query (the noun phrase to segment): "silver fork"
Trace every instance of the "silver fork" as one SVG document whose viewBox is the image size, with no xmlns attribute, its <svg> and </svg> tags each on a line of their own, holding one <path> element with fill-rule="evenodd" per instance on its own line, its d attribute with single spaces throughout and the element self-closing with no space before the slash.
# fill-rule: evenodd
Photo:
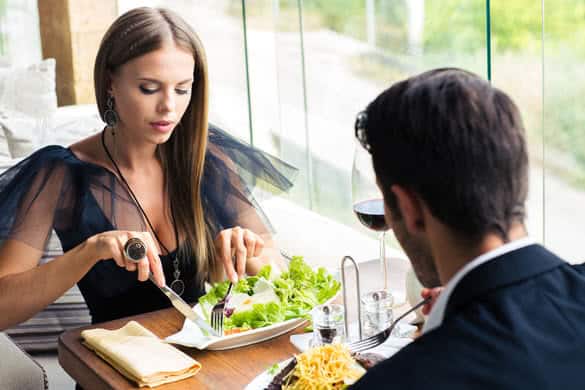
<svg viewBox="0 0 585 390">
<path fill-rule="evenodd" d="M 365 339 L 353 342 L 347 345 L 350 351 L 354 353 L 364 351 L 375 347 L 381 344 L 388 339 L 397 323 L 409 314 L 430 301 L 432 297 L 427 297 L 418 303 L 401 315 L 386 329 L 376 334 Z"/>
<path fill-rule="evenodd" d="M 233 282 L 230 282 L 226 293 L 224 297 L 213 306 L 211 313 L 211 327 L 221 336 L 223 336 L 223 331 L 224 311 L 227 300 L 231 292 L 233 286 Z"/>
</svg>

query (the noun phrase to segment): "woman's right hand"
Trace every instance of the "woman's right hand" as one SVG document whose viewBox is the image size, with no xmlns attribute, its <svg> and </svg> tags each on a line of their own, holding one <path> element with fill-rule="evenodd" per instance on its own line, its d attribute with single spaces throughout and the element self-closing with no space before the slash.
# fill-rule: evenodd
<svg viewBox="0 0 585 390">
<path fill-rule="evenodd" d="M 159 286 L 165 285 L 165 278 L 157 248 L 151 234 L 147 232 L 119 231 L 109 231 L 94 235 L 86 241 L 88 248 L 92 253 L 96 261 L 108 259 L 113 259 L 118 266 L 122 267 L 131 272 L 138 270 L 138 280 L 143 281 L 147 281 L 151 272 L 155 283 Z M 146 246 L 146 256 L 137 262 L 133 262 L 125 256 L 124 247 L 127 241 L 132 238 L 137 238 L 143 241 Z"/>
</svg>

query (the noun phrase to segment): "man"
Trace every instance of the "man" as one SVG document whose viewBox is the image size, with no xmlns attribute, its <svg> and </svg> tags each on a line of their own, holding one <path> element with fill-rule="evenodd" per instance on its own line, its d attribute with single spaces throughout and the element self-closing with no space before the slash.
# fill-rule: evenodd
<svg viewBox="0 0 585 390">
<path fill-rule="evenodd" d="M 517 107 L 507 95 L 472 73 L 456 69 L 436 69 L 395 84 L 377 97 L 356 120 L 356 136 L 371 153 L 378 184 L 384 194 L 386 218 L 411 261 L 418 278 L 426 287 L 445 286 L 432 308 L 421 336 L 397 353 L 368 372 L 353 388 L 419 389 L 585 389 L 585 269 L 583 265 L 572 266 L 527 237 L 523 221 L 527 187 L 528 160 L 523 127 Z"/>
</svg>

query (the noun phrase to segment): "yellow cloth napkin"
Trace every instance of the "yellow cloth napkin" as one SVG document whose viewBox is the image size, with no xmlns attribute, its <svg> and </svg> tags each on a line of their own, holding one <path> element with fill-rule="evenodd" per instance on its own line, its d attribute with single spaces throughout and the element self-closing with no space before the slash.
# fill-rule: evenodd
<svg viewBox="0 0 585 390">
<path fill-rule="evenodd" d="M 135 321 L 131 321 L 118 330 L 95 329 L 85 330 L 80 333 L 84 340 L 84 344 L 126 377 L 135 382 L 141 387 L 153 387 L 187 378 L 196 374 L 201 367 L 200 363 L 172 346 L 161 341 L 158 337 Z"/>
</svg>

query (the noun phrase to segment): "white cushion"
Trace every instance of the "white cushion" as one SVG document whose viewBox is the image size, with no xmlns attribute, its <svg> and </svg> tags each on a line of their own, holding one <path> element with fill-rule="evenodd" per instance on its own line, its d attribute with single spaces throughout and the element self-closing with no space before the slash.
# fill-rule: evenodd
<svg viewBox="0 0 585 390">
<path fill-rule="evenodd" d="M 32 118 L 17 112 L 2 112 L 0 115 L 0 120 L 10 154 L 14 158 L 23 157 L 29 154 L 39 146 L 45 120 Z"/>
<path fill-rule="evenodd" d="M 6 157 L 7 148 L 11 157 L 21 157 L 28 154 L 37 147 L 44 128 L 50 127 L 51 119 L 57 109 L 57 98 L 55 88 L 55 60 L 50 58 L 24 68 L 0 68 L 0 123 L 3 129 L 0 139 L 0 158 Z"/>
<path fill-rule="evenodd" d="M 23 159 L 19 158 L 14 159 L 10 158 L 11 159 L 4 159 L 0 160 L 0 174 L 5 173 L 3 172 L 15 165 Z"/>
<path fill-rule="evenodd" d="M 74 105 L 59 106 L 53 118 L 53 123 L 55 127 L 61 126 L 71 122 L 77 120 L 89 117 L 93 117 L 99 120 L 99 116 L 98 109 L 96 104 L 78 104 Z"/>
<path fill-rule="evenodd" d="M 92 104 L 59 107 L 53 116 L 45 119 L 36 119 L 13 111 L 10 117 L 0 114 L 0 122 L 4 130 L 10 154 L 13 158 L 26 156 L 42 146 L 53 144 L 67 146 L 101 130 L 104 125 L 99 116 L 97 106 Z"/>
<path fill-rule="evenodd" d="M 45 133 L 40 142 L 41 146 L 54 144 L 64 146 L 68 146 L 86 137 L 102 130 L 105 125 L 100 118 L 96 104 L 88 104 L 86 105 L 76 105 L 59 107 L 56 114 L 52 117 L 51 125 Z"/>
<path fill-rule="evenodd" d="M 57 99 L 55 87 L 55 59 L 50 58 L 39 62 L 41 63 L 31 65 L 25 68 L 16 68 L 5 71 L 0 74 L 1 95 L 0 96 L 0 108 L 5 111 L 16 111 L 32 117 L 45 117 L 53 115 L 57 108 Z"/>
<path fill-rule="evenodd" d="M 4 133 L 4 131 L 2 127 L 0 127 L 0 162 L 5 161 L 11 159 L 11 156 L 6 137 Z"/>
</svg>

